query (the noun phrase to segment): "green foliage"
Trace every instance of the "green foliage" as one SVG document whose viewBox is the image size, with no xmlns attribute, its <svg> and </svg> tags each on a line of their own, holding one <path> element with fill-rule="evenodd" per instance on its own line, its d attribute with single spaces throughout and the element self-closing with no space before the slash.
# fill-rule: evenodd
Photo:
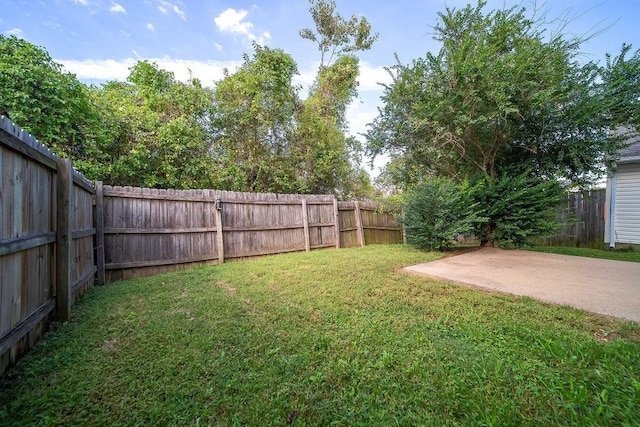
<svg viewBox="0 0 640 427">
<path fill-rule="evenodd" d="M 356 51 L 369 50 L 378 37 L 377 33 L 371 34 L 371 26 L 365 17 L 358 18 L 354 14 L 348 21 L 335 11 L 336 5 L 335 0 L 309 0 L 311 16 L 315 24 L 316 29 L 306 28 L 300 30 L 300 36 L 316 43 L 321 54 L 321 68 L 331 63 L 333 58 L 345 53 L 351 53 Z M 328 53 L 329 57 L 325 64 L 325 57 Z"/>
<path fill-rule="evenodd" d="M 359 145 L 356 140 L 345 135 L 347 130 L 345 112 L 348 105 L 355 96 L 358 83 L 357 78 L 359 71 L 357 58 L 350 55 L 343 55 L 333 64 L 320 70 L 317 81 L 312 88 L 308 98 L 301 103 L 296 115 L 297 128 L 292 153 L 307 191 L 311 193 L 334 193 L 343 198 L 348 198 L 361 193 L 368 184 L 368 179 L 364 179 L 363 171 L 356 166 L 359 162 Z"/>
<path fill-rule="evenodd" d="M 479 237 L 483 246 L 522 247 L 530 238 L 546 236 L 553 233 L 559 225 L 557 221 L 557 211 L 563 190 L 556 180 L 551 179 L 547 180 L 541 179 L 530 174 L 525 173 L 518 175 L 503 174 L 494 179 L 484 178 L 477 181 L 471 189 L 472 200 L 480 207 L 479 214 L 488 220 L 482 223 L 476 223 L 475 235 Z"/>
<path fill-rule="evenodd" d="M 640 50 L 637 50 L 628 57 L 626 56 L 631 52 L 632 46 L 624 44 L 619 55 L 613 58 L 608 54 L 606 64 L 602 71 L 604 92 L 603 97 L 609 108 L 609 115 L 613 125 L 631 125 L 640 130 Z"/>
<path fill-rule="evenodd" d="M 532 169 L 538 177 L 557 177 L 580 183 L 592 180 L 594 176 L 602 173 L 602 159 L 617 150 L 619 142 L 609 137 L 605 104 L 597 89 L 599 69 L 595 64 L 580 65 L 575 60 L 581 40 L 555 35 L 546 38 L 538 22 L 527 17 L 524 11 L 513 8 L 484 13 L 485 2 L 481 1 L 476 5 L 440 13 L 435 38 L 443 44 L 438 54 L 429 53 L 407 65 L 399 64 L 389 70 L 395 80 L 385 90 L 383 98 L 385 104 L 368 133 L 368 153 L 373 156 L 386 152 L 404 161 L 417 162 L 428 173 L 465 179 L 478 175 L 494 178 L 506 171 L 519 173 Z"/>
<path fill-rule="evenodd" d="M 368 198 L 373 192 L 368 175 L 360 166 L 361 146 L 356 139 L 347 135 L 346 108 L 357 94 L 358 58 L 343 53 L 368 48 L 375 38 L 369 36 L 370 27 L 364 18 L 345 21 L 338 15 L 331 16 L 336 26 L 328 42 L 337 56 L 332 65 L 322 66 L 308 98 L 303 101 L 298 98 L 298 88 L 291 83 L 298 67 L 292 57 L 281 50 L 254 45 L 255 52 L 252 58 L 245 54 L 243 65 L 234 73 L 227 73 L 212 89 L 206 88 L 195 78 L 185 83 L 176 80 L 172 73 L 146 61 L 135 64 L 125 82 L 109 82 L 99 87 L 87 87 L 53 61 L 46 51 L 17 38 L 0 36 L 0 111 L 7 112 L 11 118 L 62 155 L 72 158 L 75 166 L 91 179 L 102 180 L 107 184 L 163 188 L 215 188 L 240 191 L 294 193 L 332 193 L 345 198 Z"/>
<path fill-rule="evenodd" d="M 445 178 L 431 178 L 412 190 L 406 197 L 406 202 L 400 222 L 404 225 L 408 243 L 425 250 L 441 250 L 451 247 L 459 236 L 469 234 L 477 224 L 485 220 L 478 215 L 478 204 L 472 201 L 468 184 L 456 184 L 453 180 Z"/>
<path fill-rule="evenodd" d="M 400 244 L 273 256 L 115 283 L 93 289 L 74 306 L 71 320 L 52 332 L 17 365 L 0 378 L 0 425 L 287 425 L 332 425 L 637 425 L 640 421 L 640 363 L 640 325 L 567 307 L 547 304 L 531 299 L 484 291 L 400 273 L 402 266 L 435 260 L 443 255 L 417 251 Z"/>
<path fill-rule="evenodd" d="M 197 78 L 185 83 L 175 80 L 173 73 L 161 69 L 154 63 L 142 61 L 133 66 L 126 82 L 109 82 L 100 88 L 92 87 L 92 96 L 108 129 L 107 134 L 101 141 L 98 155 L 84 163 L 79 164 L 80 169 L 91 170 L 106 183 L 113 185 L 126 185 L 161 188 L 212 188 L 217 184 L 214 165 L 211 161 L 208 122 L 212 100 L 212 90 L 203 87 Z"/>
<path fill-rule="evenodd" d="M 61 65 L 54 62 L 45 49 L 33 45 L 24 40 L 11 36 L 0 35 L 0 110 L 8 113 L 13 121 L 53 149 L 57 154 L 76 160 L 84 160 L 92 157 L 95 153 L 95 144 L 103 131 L 100 119 L 85 86 L 78 81 L 75 75 L 62 71 Z"/>
<path fill-rule="evenodd" d="M 221 176 L 221 188 L 238 191 L 299 192 L 302 188 L 296 177 L 296 166 L 290 154 L 295 130 L 293 119 L 298 103 L 297 89 L 292 85 L 292 79 L 297 72 L 297 66 L 292 57 L 279 49 L 272 49 L 254 44 L 255 53 L 251 58 L 245 54 L 243 65 L 233 74 L 228 73 L 215 85 L 211 121 L 214 151 L 213 155 Z"/>
</svg>

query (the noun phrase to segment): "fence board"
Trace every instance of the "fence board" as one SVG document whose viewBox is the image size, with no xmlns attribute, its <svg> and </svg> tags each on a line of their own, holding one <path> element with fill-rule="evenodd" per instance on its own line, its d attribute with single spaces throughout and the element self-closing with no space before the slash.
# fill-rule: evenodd
<svg viewBox="0 0 640 427">
<path fill-rule="evenodd" d="M 58 157 L 34 138 L 4 117 L 0 117 L 0 253 L 0 374 L 36 343 L 48 325 L 49 313 L 56 310 L 53 291 L 57 285 L 56 273 L 60 259 L 54 249 L 57 244 L 57 182 Z M 71 255 L 71 284 L 81 281 L 77 286 L 79 295 L 91 285 L 94 271 L 93 248 L 93 237 L 94 231 L 91 183 L 76 171 L 70 170 L 71 191 L 69 205 L 70 228 L 67 234 L 73 241 Z"/>
<path fill-rule="evenodd" d="M 94 185 L 74 169 L 69 161 L 57 157 L 51 151 L 4 117 L 0 116 L 0 304 L 0 374 L 39 339 L 48 325 L 49 313 L 56 312 L 63 319 L 69 318 L 71 305 L 94 284 L 96 272 L 100 283 L 181 269 L 196 264 L 222 262 L 226 259 L 240 259 L 271 254 L 331 247 L 346 247 L 389 239 L 394 230 L 391 220 L 368 216 L 376 207 L 363 202 L 358 216 L 353 202 L 343 203 L 328 195 L 286 195 L 267 193 L 244 193 L 210 190 L 168 190 L 104 186 L 98 182 Z M 222 210 L 216 209 L 216 199 L 220 199 Z"/>
<path fill-rule="evenodd" d="M 346 204 L 335 202 L 333 196 L 317 195 L 288 195 L 207 190 L 162 190 L 103 186 L 105 259 L 106 281 L 155 273 L 153 264 L 163 271 L 174 265 L 241 259 L 257 256 L 310 249 L 357 246 L 350 239 L 358 235 L 348 229 L 355 224 L 354 203 Z M 369 232 L 371 242 L 397 241 L 398 229 L 390 216 L 385 222 L 368 223 L 365 214 L 375 209 L 375 205 L 364 203 L 362 230 L 366 238 Z M 222 211 L 216 210 L 216 201 L 219 197 Z M 341 230 L 336 231 L 336 219 Z M 304 211 L 302 199 L 307 207 Z"/>
<path fill-rule="evenodd" d="M 605 207 L 606 195 L 604 190 L 593 190 L 585 193 L 569 193 L 562 198 L 558 217 L 561 226 L 553 236 L 543 239 L 538 239 L 534 242 L 538 244 L 585 247 L 602 247 L 604 243 L 605 217 Z"/>
</svg>

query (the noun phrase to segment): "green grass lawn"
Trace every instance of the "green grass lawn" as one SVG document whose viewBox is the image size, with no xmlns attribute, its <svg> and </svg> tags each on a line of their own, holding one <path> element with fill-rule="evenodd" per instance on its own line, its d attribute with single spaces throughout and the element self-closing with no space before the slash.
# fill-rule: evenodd
<svg viewBox="0 0 640 427">
<path fill-rule="evenodd" d="M 638 425 L 640 421 L 640 326 L 566 307 L 444 283 L 402 273 L 401 266 L 437 259 L 441 254 L 421 252 L 399 245 L 296 253 L 190 270 L 96 287 L 73 308 L 73 319 L 53 331 L 0 380 L 0 425 L 484 425 Z"/>
<path fill-rule="evenodd" d="M 566 247 L 556 246 L 535 246 L 527 249 L 540 252 L 552 253 L 585 257 L 606 259 L 622 261 L 636 262 L 640 262 L 640 251 L 634 250 L 613 250 L 586 248 Z"/>
</svg>

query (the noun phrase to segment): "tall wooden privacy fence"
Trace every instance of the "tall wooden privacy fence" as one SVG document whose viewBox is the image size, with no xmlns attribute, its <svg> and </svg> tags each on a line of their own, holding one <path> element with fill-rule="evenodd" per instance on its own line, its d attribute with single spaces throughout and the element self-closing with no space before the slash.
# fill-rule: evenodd
<svg viewBox="0 0 640 427">
<path fill-rule="evenodd" d="M 341 202 L 328 195 L 289 195 L 244 193 L 209 190 L 155 190 L 139 188 L 103 186 L 100 182 L 92 183 L 72 168 L 71 162 L 57 156 L 5 117 L 0 116 L 0 286 L 0 375 L 41 337 L 53 313 L 63 320 L 69 319 L 71 306 L 96 280 L 100 283 L 183 268 L 198 263 L 218 263 L 230 260 L 278 253 L 334 247 L 349 247 L 374 243 L 402 243 L 402 232 L 391 216 L 377 212 L 373 203 Z"/>
<path fill-rule="evenodd" d="M 402 243 L 402 232 L 390 215 L 377 213 L 374 203 L 340 202 L 331 196 L 321 195 L 291 195 L 246 193 L 210 190 L 160 190 L 126 187 L 102 186 L 97 182 L 97 218 L 103 217 L 104 230 L 98 230 L 98 242 L 104 234 L 104 258 L 98 253 L 98 271 L 102 270 L 103 258 L 106 282 L 168 271 L 198 263 L 220 263 L 224 261 L 279 253 L 335 247 L 351 247 L 374 243 Z"/>
<path fill-rule="evenodd" d="M 0 373 L 31 347 L 43 334 L 51 313 L 55 311 L 61 319 L 68 319 L 72 302 L 93 284 L 96 269 L 94 259 L 93 184 L 71 168 L 70 162 L 59 158 L 32 137 L 4 117 L 0 117 L 0 171 L 2 178 L 0 195 Z"/>
<path fill-rule="evenodd" d="M 605 204 L 606 196 L 604 190 L 599 189 L 586 192 L 569 193 L 564 196 L 561 202 L 561 208 L 559 214 L 559 219 L 561 226 L 554 236 L 546 239 L 541 239 L 538 243 L 553 245 L 587 247 L 602 247 L 604 243 L 605 219 Z"/>
</svg>

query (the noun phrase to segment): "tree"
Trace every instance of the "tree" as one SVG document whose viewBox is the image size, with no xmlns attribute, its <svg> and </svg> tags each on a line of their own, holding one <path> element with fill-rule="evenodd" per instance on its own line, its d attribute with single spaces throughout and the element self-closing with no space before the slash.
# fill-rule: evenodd
<svg viewBox="0 0 640 427">
<path fill-rule="evenodd" d="M 395 81 L 385 89 L 383 98 L 385 105 L 373 123 L 367 137 L 369 154 L 374 156 L 383 152 L 399 152 L 419 161 L 433 174 L 466 177 L 479 173 L 492 179 L 506 169 L 532 170 L 539 176 L 556 176 L 576 182 L 588 181 L 601 163 L 603 156 L 614 151 L 617 145 L 607 138 L 605 117 L 592 94 L 598 75 L 598 68 L 592 64 L 581 65 L 575 62 L 580 40 L 565 40 L 561 35 L 545 38 L 537 23 L 527 18 L 524 10 L 509 9 L 483 13 L 485 2 L 480 1 L 476 7 L 468 6 L 461 10 L 449 9 L 440 15 L 440 23 L 435 27 L 436 39 L 443 44 L 437 56 L 430 53 L 406 66 L 399 64 L 393 68 Z"/>
<path fill-rule="evenodd" d="M 192 79 L 187 83 L 177 81 L 172 73 L 161 69 L 154 63 L 141 61 L 132 67 L 126 82 L 110 82 L 99 88 L 92 88 L 93 101 L 99 106 L 102 119 L 109 129 L 109 135 L 98 148 L 99 153 L 86 168 L 96 170 L 106 184 L 162 188 L 213 188 L 216 183 L 215 168 L 210 156 L 209 129 L 209 117 L 212 99 L 212 90 L 203 87 L 197 79 Z"/>
<path fill-rule="evenodd" d="M 295 130 L 294 116 L 298 103 L 297 90 L 292 84 L 292 79 L 297 72 L 297 65 L 291 56 L 279 49 L 273 49 L 254 44 L 255 53 L 252 58 L 245 54 L 242 66 L 232 74 L 225 72 L 225 77 L 217 83 L 214 92 L 214 106 L 211 118 L 213 133 L 213 149 L 214 161 L 218 163 L 224 178 L 221 183 L 223 188 L 239 191 L 296 192 L 301 187 L 296 177 L 290 154 L 290 146 Z"/>
<path fill-rule="evenodd" d="M 296 115 L 297 129 L 293 154 L 300 174 L 308 192 L 315 193 L 334 193 L 345 198 L 356 189 L 352 187 L 357 181 L 352 180 L 358 173 L 350 161 L 357 150 L 357 140 L 345 136 L 347 129 L 345 114 L 346 108 L 356 94 L 358 70 L 358 59 L 350 55 L 343 55 L 335 63 L 320 70 L 317 80 L 312 88 L 308 97 L 302 104 Z"/>
<path fill-rule="evenodd" d="M 628 59 L 627 55 L 631 52 L 632 46 L 623 44 L 620 54 L 613 58 L 609 55 L 607 55 L 605 67 L 602 68 L 603 94 L 602 98 L 607 101 L 608 111 L 612 126 L 633 126 L 636 130 L 640 130 L 640 50 L 636 50 Z"/>
<path fill-rule="evenodd" d="M 335 0 L 309 0 L 311 5 L 310 12 L 315 25 L 315 31 L 309 27 L 300 30 L 300 36 L 316 43 L 321 54 L 321 68 L 330 65 L 334 57 L 358 51 L 371 49 L 372 44 L 378 39 L 378 33 L 371 34 L 371 26 L 364 16 L 358 19 L 354 14 L 347 20 L 335 11 L 336 5 Z"/>
<path fill-rule="evenodd" d="M 435 28 L 435 39 L 441 43 L 440 51 L 415 60 L 409 65 L 398 64 L 390 69 L 394 80 L 383 92 L 384 105 L 367 134 L 368 152 L 371 157 L 385 152 L 407 163 L 406 171 L 415 170 L 415 164 L 420 165 L 423 172 L 417 177 L 440 176 L 483 183 L 486 193 L 496 196 L 481 198 L 490 229 L 484 230 L 485 244 L 492 245 L 498 240 L 521 242 L 499 228 L 506 213 L 498 209 L 500 197 L 508 197 L 519 206 L 534 205 L 533 193 L 500 184 L 503 179 L 521 182 L 527 189 L 557 179 L 572 183 L 585 184 L 604 172 L 604 158 L 618 150 L 619 141 L 609 137 L 607 117 L 597 86 L 600 68 L 594 63 L 582 64 L 575 62 L 581 40 L 575 38 L 565 39 L 561 34 L 546 37 L 539 23 L 527 17 L 524 9 L 510 8 L 484 13 L 485 1 L 479 1 L 477 5 L 459 9 L 448 9 L 439 15 L 439 22 Z M 554 203 L 554 197 L 546 197 L 545 209 Z M 507 215 L 513 224 L 524 218 Z M 399 174 L 411 178 L 416 174 Z M 537 230 L 532 225 L 531 236 Z M 524 215 L 528 210 L 518 210 Z"/>
<path fill-rule="evenodd" d="M 14 36 L 7 37 L 0 34 L 0 110 L 8 113 L 12 120 L 44 143 L 50 146 L 57 154 L 81 162 L 95 155 L 95 145 L 103 133 L 103 128 L 99 117 L 86 88 L 74 75 L 63 71 L 62 66 L 52 60 L 46 50 Z"/>
<path fill-rule="evenodd" d="M 354 52 L 369 49 L 378 37 L 377 33 L 371 34 L 371 26 L 364 17 L 358 18 L 354 16 L 347 20 L 335 11 L 336 5 L 334 0 L 310 0 L 310 11 L 316 29 L 305 28 L 300 31 L 301 37 L 315 42 L 321 54 L 321 62 L 314 84 L 310 87 L 308 99 L 302 101 L 296 117 L 297 127 L 294 156 L 308 191 L 323 193 L 331 192 L 341 197 L 369 196 L 372 192 L 372 187 L 367 174 L 360 166 L 362 150 L 361 144 L 354 137 L 348 136 L 348 124 L 345 116 L 347 107 L 357 96 L 359 61 Z"/>
<path fill-rule="evenodd" d="M 471 233 L 477 223 L 481 223 L 485 221 L 478 213 L 478 203 L 474 203 L 470 195 L 469 186 L 466 182 L 459 184 L 449 178 L 434 178 L 425 181 L 408 193 L 404 211 L 400 218 L 400 222 L 404 225 L 408 243 L 425 250 L 440 250 L 449 248 L 459 236 Z"/>
</svg>

